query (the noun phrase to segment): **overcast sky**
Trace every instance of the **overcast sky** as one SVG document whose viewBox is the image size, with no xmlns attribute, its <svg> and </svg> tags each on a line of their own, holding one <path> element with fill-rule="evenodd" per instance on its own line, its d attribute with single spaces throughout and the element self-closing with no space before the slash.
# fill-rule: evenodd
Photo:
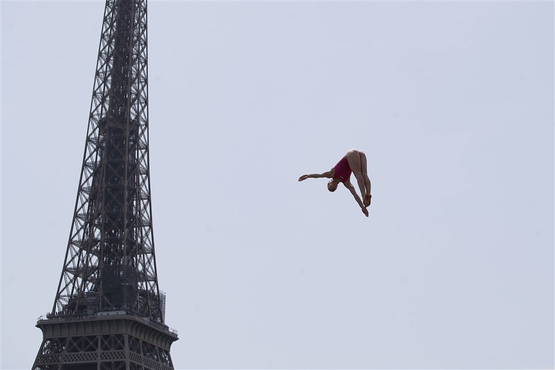
<svg viewBox="0 0 555 370">
<path fill-rule="evenodd" d="M 171 347 L 175 368 L 553 368 L 553 2 L 201 2 L 151 2 L 149 6 L 150 140 L 154 228 L 160 287 L 167 292 L 167 324 L 179 330 L 180 340 Z M 2 369 L 30 368 L 43 336 L 34 321 L 51 309 L 67 243 L 81 163 L 104 2 L 9 2 L 2 3 Z M 369 219 L 364 217 L 346 189 L 328 193 L 324 180 L 296 181 L 302 173 L 328 170 L 352 147 L 366 152 L 373 193 Z"/>
</svg>

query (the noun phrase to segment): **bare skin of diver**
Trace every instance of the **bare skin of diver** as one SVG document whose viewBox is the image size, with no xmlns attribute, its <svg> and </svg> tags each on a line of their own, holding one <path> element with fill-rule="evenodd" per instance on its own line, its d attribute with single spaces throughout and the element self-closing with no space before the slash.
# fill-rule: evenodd
<svg viewBox="0 0 555 370">
<path fill-rule="evenodd" d="M 334 192 L 337 188 L 340 182 L 349 190 L 360 207 L 363 213 L 368 217 L 368 212 L 367 208 L 371 203 L 371 183 L 367 174 L 367 163 L 366 156 L 363 152 L 356 150 L 351 150 L 330 170 L 326 172 L 318 174 L 306 174 L 301 176 L 297 181 L 303 181 L 309 178 L 331 178 L 327 185 L 329 191 Z M 362 201 L 350 181 L 350 174 L 353 173 L 357 181 L 362 198 Z"/>
</svg>

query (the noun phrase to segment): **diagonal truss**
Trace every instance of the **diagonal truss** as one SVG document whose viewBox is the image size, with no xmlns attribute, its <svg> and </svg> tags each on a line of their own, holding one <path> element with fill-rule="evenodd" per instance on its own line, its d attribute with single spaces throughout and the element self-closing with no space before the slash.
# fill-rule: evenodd
<svg viewBox="0 0 555 370">
<path fill-rule="evenodd" d="M 106 0 L 83 161 L 72 224 L 64 263 L 54 303 L 50 317 L 90 315 L 99 312 L 121 310 L 147 317 L 159 323 L 164 321 L 157 278 L 152 223 L 149 169 L 147 32 L 147 11 L 146 0 Z"/>
</svg>

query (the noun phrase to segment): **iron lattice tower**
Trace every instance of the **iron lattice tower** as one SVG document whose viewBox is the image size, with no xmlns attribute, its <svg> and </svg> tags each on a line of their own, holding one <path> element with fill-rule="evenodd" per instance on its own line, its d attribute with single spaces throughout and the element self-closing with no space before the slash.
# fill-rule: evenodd
<svg viewBox="0 0 555 370">
<path fill-rule="evenodd" d="M 178 336 L 164 324 L 165 296 L 159 292 L 153 238 L 149 168 L 147 33 L 147 0 L 106 0 L 82 167 L 70 234 L 64 263 L 52 311 L 36 323 L 43 333 L 43 340 L 32 369 L 173 369 L 169 348 Z"/>
</svg>

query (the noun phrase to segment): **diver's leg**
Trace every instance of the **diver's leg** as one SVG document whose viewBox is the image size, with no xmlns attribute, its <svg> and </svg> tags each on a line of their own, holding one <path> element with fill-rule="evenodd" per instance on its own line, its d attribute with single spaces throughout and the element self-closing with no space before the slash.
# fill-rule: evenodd
<svg viewBox="0 0 555 370">
<path fill-rule="evenodd" d="M 363 172 L 361 170 L 361 157 L 358 151 L 352 150 L 346 154 L 348 161 L 350 167 L 357 181 L 361 194 L 362 199 L 365 199 L 366 195 L 365 183 L 364 178 Z"/>
<path fill-rule="evenodd" d="M 354 175 L 356 179 L 361 193 L 361 197 L 363 200 L 367 198 L 365 186 L 364 179 L 361 173 L 359 172 L 353 172 L 353 176 Z"/>
<path fill-rule="evenodd" d="M 363 200 L 364 205 L 367 206 L 370 204 L 371 200 L 371 183 L 368 176 L 367 171 L 367 164 L 366 155 L 362 152 L 358 152 L 360 153 L 361 163 L 362 175 L 365 186 L 365 190 L 366 190 Z"/>
</svg>

